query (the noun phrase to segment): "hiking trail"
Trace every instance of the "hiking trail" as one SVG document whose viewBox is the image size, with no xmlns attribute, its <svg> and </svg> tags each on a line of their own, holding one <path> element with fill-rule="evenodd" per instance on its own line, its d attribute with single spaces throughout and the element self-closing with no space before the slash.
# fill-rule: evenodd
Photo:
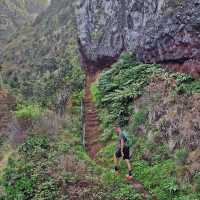
<svg viewBox="0 0 200 200">
<path fill-rule="evenodd" d="M 85 109 L 85 133 L 86 149 L 92 159 L 95 159 L 97 153 L 101 148 L 101 144 L 98 143 L 98 139 L 100 135 L 100 129 L 98 117 L 96 108 L 92 100 L 92 96 L 90 90 L 91 84 L 96 81 L 97 75 L 98 74 L 93 74 L 95 75 L 87 75 L 86 80 L 86 84 L 84 101 Z"/>
<path fill-rule="evenodd" d="M 87 73 L 86 79 L 86 83 L 84 101 L 85 110 L 84 114 L 85 118 L 85 137 L 86 149 L 90 157 L 95 161 L 96 155 L 101 148 L 102 146 L 99 142 L 99 138 L 101 134 L 100 126 L 100 122 L 99 121 L 96 107 L 93 101 L 92 102 L 92 97 L 90 89 L 91 86 L 97 79 L 99 72 L 95 72 L 97 73 Z M 144 199 L 149 199 L 149 196 L 152 196 L 144 187 L 140 182 L 134 179 L 132 181 L 128 181 L 133 187 L 136 190 L 141 193 L 144 197 Z M 152 197 L 153 200 L 157 200 L 157 198 L 156 197 Z M 134 171 L 134 166 L 133 168 L 133 173 Z"/>
</svg>

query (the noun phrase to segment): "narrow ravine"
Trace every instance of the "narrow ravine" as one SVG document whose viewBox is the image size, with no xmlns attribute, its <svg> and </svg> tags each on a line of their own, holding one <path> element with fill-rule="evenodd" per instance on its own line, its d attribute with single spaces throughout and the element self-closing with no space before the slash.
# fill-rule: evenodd
<svg viewBox="0 0 200 200">
<path fill-rule="evenodd" d="M 96 107 L 93 101 L 92 102 L 92 97 L 90 89 L 91 85 L 95 82 L 97 78 L 99 73 L 88 73 L 86 77 L 86 84 L 84 100 L 85 110 L 85 114 L 84 112 L 85 118 L 85 135 L 86 149 L 90 157 L 94 160 L 96 159 L 96 155 L 101 148 L 102 146 L 99 142 L 99 138 L 101 134 L 100 126 L 100 122 L 99 121 Z M 135 190 L 136 190 L 144 196 L 144 199 L 149 199 L 150 196 L 152 196 L 144 187 L 140 182 L 134 179 L 132 181 L 128 181 L 128 184 L 131 184 Z M 156 197 L 152 197 L 153 200 L 157 200 L 157 198 Z"/>
</svg>

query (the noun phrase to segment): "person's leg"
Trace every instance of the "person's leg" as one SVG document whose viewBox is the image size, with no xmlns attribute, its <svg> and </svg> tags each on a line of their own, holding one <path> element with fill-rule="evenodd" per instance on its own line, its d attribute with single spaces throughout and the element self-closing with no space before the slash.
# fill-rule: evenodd
<svg viewBox="0 0 200 200">
<path fill-rule="evenodd" d="M 113 157 L 115 167 L 115 171 L 118 172 L 119 170 L 119 160 L 121 156 L 121 151 L 118 149 L 115 153 Z"/>
<path fill-rule="evenodd" d="M 118 170 L 119 168 L 119 158 L 117 158 L 116 153 L 115 153 L 113 158 L 115 167 L 115 170 Z"/>
<path fill-rule="evenodd" d="M 128 175 L 131 176 L 132 176 L 132 168 L 130 162 L 130 160 L 129 159 L 125 159 L 126 165 L 127 163 L 128 171 Z"/>
<path fill-rule="evenodd" d="M 124 151 L 123 149 L 124 155 L 124 159 L 126 163 L 128 170 L 128 176 L 130 176 L 131 178 L 132 174 L 132 169 L 130 161 L 130 154 L 129 147 L 124 147 Z"/>
</svg>

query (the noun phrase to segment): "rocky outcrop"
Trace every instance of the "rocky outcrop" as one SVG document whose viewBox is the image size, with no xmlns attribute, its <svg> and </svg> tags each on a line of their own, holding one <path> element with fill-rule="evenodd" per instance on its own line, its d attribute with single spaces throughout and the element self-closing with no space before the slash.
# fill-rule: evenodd
<svg viewBox="0 0 200 200">
<path fill-rule="evenodd" d="M 157 25 L 150 28 L 145 31 L 145 34 L 142 39 L 142 43 L 137 53 L 139 59 L 145 62 L 161 63 L 173 69 L 184 72 L 191 73 L 198 77 L 200 74 L 200 17 L 199 19 L 200 11 L 200 1 L 194 1 L 182 1 L 182 5 L 172 11 L 158 20 Z"/>
<path fill-rule="evenodd" d="M 104 67 L 115 61 L 123 50 L 130 51 L 137 55 L 138 59 L 146 63 L 160 63 L 177 70 L 188 72 L 198 76 L 200 75 L 199 58 L 200 51 L 199 36 L 199 25 L 200 1 L 176 0 L 123 0 L 117 1 L 103 0 L 80 0 L 77 6 L 77 21 L 79 33 L 79 43 L 83 66 Z"/>
<path fill-rule="evenodd" d="M 156 77 L 157 78 L 152 79 L 148 86 L 145 89 L 145 91 L 142 96 L 137 99 L 134 103 L 135 113 L 145 108 L 151 108 L 147 114 L 147 126 L 143 124 L 136 130 L 137 134 L 143 135 L 147 134 L 149 139 L 153 141 L 158 144 L 167 144 L 171 152 L 178 150 L 176 149 L 186 148 L 192 151 L 199 148 L 200 142 L 200 94 L 196 93 L 189 95 L 188 94 L 172 95 L 172 91 L 177 87 L 177 82 L 172 78 L 165 79 Z"/>
</svg>

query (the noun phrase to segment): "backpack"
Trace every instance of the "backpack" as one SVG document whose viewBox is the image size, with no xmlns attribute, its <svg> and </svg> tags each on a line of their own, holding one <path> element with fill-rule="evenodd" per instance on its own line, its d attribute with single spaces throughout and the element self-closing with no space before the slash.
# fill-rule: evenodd
<svg viewBox="0 0 200 200">
<path fill-rule="evenodd" d="M 122 131 L 122 134 L 126 144 L 129 148 L 133 146 L 133 138 L 129 136 L 127 132 L 126 131 Z"/>
</svg>

